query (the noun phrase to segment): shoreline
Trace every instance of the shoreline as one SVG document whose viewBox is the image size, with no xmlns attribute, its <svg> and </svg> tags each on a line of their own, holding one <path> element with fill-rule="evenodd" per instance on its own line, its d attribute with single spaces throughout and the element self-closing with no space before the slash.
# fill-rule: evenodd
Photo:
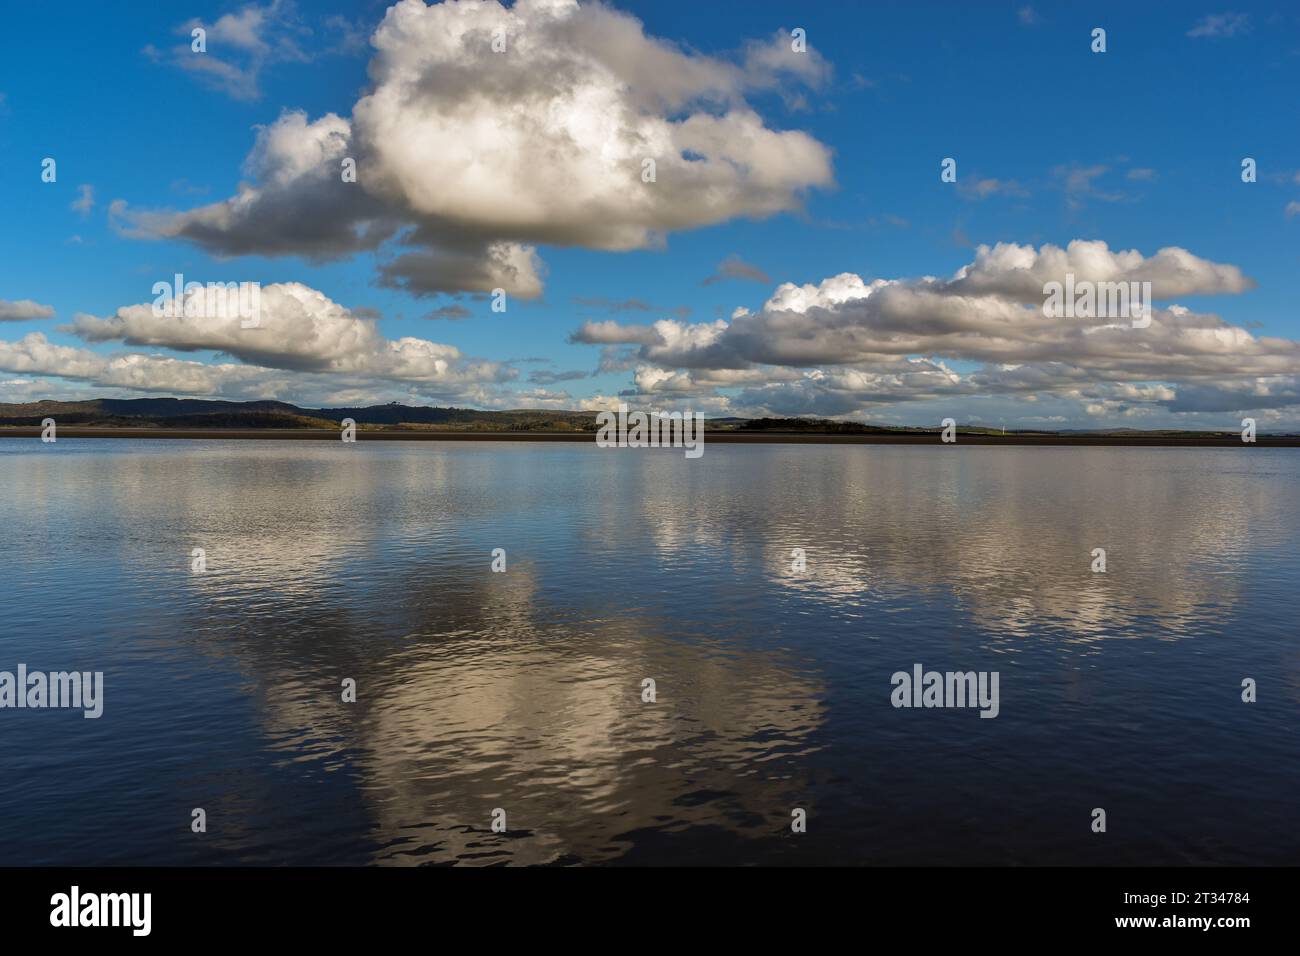
<svg viewBox="0 0 1300 956">
<path fill-rule="evenodd" d="M 1151 447 L 1236 447 L 1244 445 L 1238 436 L 1098 435 L 969 435 L 958 432 L 956 445 Z M 222 440 L 340 440 L 340 430 L 328 429 L 193 429 L 59 426 L 58 439 L 92 438 Z M 941 444 L 938 431 L 930 433 L 831 434 L 790 432 L 705 432 L 704 444 L 895 444 L 922 445 Z M 357 429 L 357 441 L 510 441 L 595 443 L 596 432 L 501 431 L 497 432 L 390 430 Z M 1253 443 L 1260 447 L 1300 447 L 1300 436 L 1261 436 Z M 42 429 L 38 426 L 0 427 L 0 438 L 40 438 Z"/>
</svg>

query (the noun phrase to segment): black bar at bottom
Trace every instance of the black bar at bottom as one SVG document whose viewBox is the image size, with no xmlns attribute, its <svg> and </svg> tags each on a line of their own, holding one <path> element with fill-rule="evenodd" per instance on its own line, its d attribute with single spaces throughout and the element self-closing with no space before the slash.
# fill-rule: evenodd
<svg viewBox="0 0 1300 956">
<path fill-rule="evenodd" d="M 90 942 L 144 937 L 144 895 L 148 893 L 148 938 L 176 942 L 283 940 L 326 943 L 435 931 L 431 941 L 478 929 L 493 941 L 518 933 L 539 944 L 549 938 L 666 939 L 662 934 L 704 922 L 735 935 L 803 933 L 901 931 L 929 942 L 951 938 L 958 941 L 1094 937 L 1184 940 L 1194 936 L 1229 944 L 1256 930 L 1284 932 L 1291 922 L 1296 870 L 1283 868 L 1067 868 L 621 869 L 523 869 L 379 868 L 264 869 L 216 868 L 28 869 L 0 869 L 0 916 L 7 940 L 34 935 Z M 70 925 L 117 920 L 119 926 Z"/>
</svg>

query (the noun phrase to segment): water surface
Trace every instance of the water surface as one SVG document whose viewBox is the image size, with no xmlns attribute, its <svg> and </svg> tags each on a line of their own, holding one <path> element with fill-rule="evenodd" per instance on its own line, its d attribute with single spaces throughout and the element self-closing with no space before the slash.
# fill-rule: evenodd
<svg viewBox="0 0 1300 956">
<path fill-rule="evenodd" d="M 0 864 L 473 864 L 522 863 L 851 864 L 1300 863 L 1300 667 L 1294 599 L 1300 587 L 1300 453 L 1287 449 L 1200 449 L 713 445 L 695 462 L 674 451 L 521 443 L 460 444 L 6 439 L 0 442 L 0 562 L 6 585 L 0 620 L 0 670 L 103 670 L 105 713 L 0 709 Z M 890 675 L 919 663 L 927 669 L 999 672 L 1000 711 L 892 708 Z M 790 833 L 791 809 L 807 810 L 808 832 Z M 191 833 L 192 808 L 206 809 L 207 833 Z M 1091 572 L 1093 548 L 1107 549 L 1107 573 Z M 1258 703 L 1241 702 L 1245 677 L 1258 681 Z M 1107 833 L 1090 832 L 1094 807 L 1108 813 Z M 345 678 L 357 682 L 357 703 L 340 700 Z M 507 832 L 491 831 L 493 809 L 506 810 Z M 495 548 L 506 549 L 507 571 L 491 572 Z M 194 548 L 205 550 L 207 572 L 190 570 Z M 656 681 L 657 701 L 642 702 L 643 679 Z M 805 549 L 806 571 L 793 570 L 792 549 Z"/>
</svg>

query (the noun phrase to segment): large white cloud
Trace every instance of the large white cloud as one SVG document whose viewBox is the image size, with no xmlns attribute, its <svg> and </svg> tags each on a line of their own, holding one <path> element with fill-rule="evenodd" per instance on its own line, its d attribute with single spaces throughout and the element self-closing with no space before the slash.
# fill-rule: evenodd
<svg viewBox="0 0 1300 956">
<path fill-rule="evenodd" d="M 1254 285 L 1236 266 L 1210 262 L 1178 247 L 1163 248 L 1146 258 L 1138 250 L 1112 251 L 1104 241 L 1075 240 L 1063 248 L 1048 243 L 1037 249 L 1032 246 L 1007 243 L 978 247 L 974 262 L 962 268 L 944 288 L 955 294 L 1001 295 L 1023 302 L 1042 304 L 1044 283 L 1063 280 L 1066 274 L 1073 274 L 1076 281 L 1105 282 L 1150 281 L 1154 298 L 1163 300 L 1194 295 L 1241 293 Z"/>
<path fill-rule="evenodd" d="M 882 405 L 1000 395 L 1031 402 L 1050 395 L 1104 411 L 1151 406 L 1179 412 L 1219 412 L 1300 405 L 1300 342 L 1255 335 L 1212 314 L 1198 314 L 1168 300 L 1173 297 L 1247 292 L 1254 284 L 1236 266 L 1211 262 L 1180 248 L 1166 248 L 1149 257 L 1135 251 L 1112 251 L 1104 242 L 1076 241 L 1065 247 L 1005 244 L 978 247 L 974 260 L 947 279 L 867 280 L 848 272 L 811 285 L 782 284 L 757 313 L 739 309 L 730 322 L 690 323 L 664 319 L 651 324 L 585 323 L 571 339 L 625 350 L 622 363 L 635 366 L 634 383 L 645 396 L 718 396 L 729 374 L 745 373 L 744 389 L 729 398 L 734 409 L 781 414 L 848 415 Z M 1067 272 L 1078 282 L 1150 282 L 1154 299 L 1163 301 L 1146 329 L 1108 318 L 1050 318 L 1043 315 L 1044 283 L 1064 281 Z M 952 362 L 977 363 L 978 369 L 959 375 Z"/>
<path fill-rule="evenodd" d="M 455 347 L 415 337 L 387 338 L 374 320 L 338 304 L 319 291 L 295 282 L 261 287 L 259 325 L 245 329 L 237 292 L 225 297 L 192 294 L 175 314 L 155 310 L 153 302 L 123 306 L 105 318 L 78 313 L 70 329 L 85 341 L 97 344 L 112 342 L 154 350 L 109 353 L 51 342 L 43 333 L 31 333 L 16 341 L 0 341 L 0 371 L 58 379 L 65 383 L 124 392 L 146 392 L 240 399 L 275 399 L 312 405 L 375 404 L 400 398 L 412 404 L 459 404 L 483 407 L 518 407 L 520 397 L 507 386 L 519 376 L 511 364 L 470 358 Z M 575 403 L 565 392 L 529 394 L 530 401 L 561 407 Z M 188 353 L 216 352 L 239 360 L 216 362 L 175 357 L 155 350 Z M 36 394 L 38 387 L 25 380 L 2 389 L 7 396 Z"/>
<path fill-rule="evenodd" d="M 480 380 L 473 377 L 474 365 L 459 365 L 443 375 L 406 377 L 403 373 L 425 370 L 426 357 L 419 354 L 423 347 L 446 348 L 416 340 L 399 351 L 398 359 L 383 375 L 367 371 L 300 371 L 229 362 L 213 363 L 154 353 L 128 352 L 106 355 L 93 350 L 54 343 L 41 333 L 31 333 L 16 341 L 0 341 L 0 372 L 20 373 L 34 378 L 0 382 L 0 393 L 5 401 L 22 401 L 59 395 L 66 398 L 127 396 L 142 392 L 237 400 L 274 399 L 311 407 L 368 405 L 400 400 L 408 404 L 461 405 L 486 408 L 520 407 L 520 394 L 506 388 L 496 369 Z M 524 392 L 526 406 L 573 407 L 578 402 L 564 392 Z"/>
<path fill-rule="evenodd" d="M 66 346 L 50 342 L 43 333 L 33 332 L 14 342 L 0 340 L 0 370 L 62 379 L 105 387 L 154 392 L 209 395 L 219 394 L 230 385 L 247 383 L 260 377 L 261 370 L 236 364 L 210 364 L 164 356 L 133 353 L 114 356 L 106 356 L 88 349 Z"/>
<path fill-rule="evenodd" d="M 361 317 L 317 291 L 299 283 L 282 283 L 260 288 L 260 314 L 257 327 L 244 328 L 236 296 L 215 298 L 211 303 L 197 293 L 186 301 L 198 307 L 175 310 L 176 316 L 149 303 L 123 306 L 107 319 L 78 314 L 72 329 L 89 342 L 120 341 L 130 345 L 162 347 L 187 352 L 211 350 L 231 355 L 248 364 L 285 370 L 351 374 L 384 379 L 429 382 L 440 384 L 509 380 L 515 376 L 514 370 L 500 363 L 468 360 L 456 347 L 413 337 L 385 338 L 373 318 Z"/>
<path fill-rule="evenodd" d="M 429 6 L 419 0 L 402 0 L 390 9 L 372 38 L 371 89 L 355 104 L 350 120 L 330 113 L 314 121 L 293 111 L 261 130 L 245 170 L 254 179 L 225 201 L 182 213 L 141 212 L 116 203 L 115 217 L 133 235 L 186 238 L 220 254 L 300 254 L 323 259 L 375 248 L 395 234 L 412 249 L 385 262 L 382 280 L 418 292 L 507 290 L 519 296 L 539 296 L 542 283 L 534 245 L 552 243 L 622 251 L 658 244 L 668 232 L 796 209 L 806 189 L 833 183 L 829 150 L 804 132 L 771 130 L 744 100 L 744 93 L 787 79 L 816 84 L 828 70 L 814 51 L 793 52 L 788 35 L 753 44 L 732 60 L 691 53 L 645 33 L 638 19 L 606 7 L 567 0 L 520 0 L 511 8 L 491 0 L 449 0 Z M 342 183 L 339 164 L 349 156 L 357 162 L 357 183 Z M 645 160 L 655 161 L 654 182 L 642 181 Z M 493 51 L 493 37 L 504 37 L 505 52 Z"/>
</svg>

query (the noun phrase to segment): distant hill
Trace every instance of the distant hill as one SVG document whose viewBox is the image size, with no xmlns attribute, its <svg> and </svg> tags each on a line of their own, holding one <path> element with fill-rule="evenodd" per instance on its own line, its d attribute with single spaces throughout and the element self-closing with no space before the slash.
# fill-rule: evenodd
<svg viewBox="0 0 1300 956">
<path fill-rule="evenodd" d="M 368 429 L 483 432 L 595 432 L 597 411 L 526 409 L 488 411 L 451 407 L 408 406 L 396 402 L 382 405 L 312 409 L 277 401 L 236 401 L 166 398 L 134 399 L 96 399 L 74 402 L 45 401 L 17 404 L 0 403 L 0 428 L 39 426 L 44 418 L 54 417 L 60 426 L 178 429 L 335 429 L 345 417 Z M 940 426 L 917 428 L 811 418 L 767 418 L 749 419 L 731 417 L 706 420 L 710 433 L 732 432 L 759 438 L 764 434 L 776 435 L 885 436 L 919 436 L 938 432 Z M 1128 428 L 1108 430 L 1006 430 L 979 425 L 960 425 L 957 432 L 964 435 L 1033 438 L 1037 436 L 1123 437 L 1222 438 L 1239 435 L 1233 428 L 1220 431 L 1139 430 Z"/>
<path fill-rule="evenodd" d="M 99 399 L 76 402 L 44 401 L 20 404 L 0 404 L 0 426 L 39 426 L 43 418 L 54 417 L 60 425 L 178 428 L 313 428 L 334 427 L 347 417 L 361 425 L 483 431 L 507 430 L 596 431 L 595 412 L 524 409 L 504 411 L 482 411 L 469 409 L 410 406 L 395 403 L 375 406 L 311 409 L 276 401 L 239 402 L 216 400 L 161 398 Z"/>
</svg>

